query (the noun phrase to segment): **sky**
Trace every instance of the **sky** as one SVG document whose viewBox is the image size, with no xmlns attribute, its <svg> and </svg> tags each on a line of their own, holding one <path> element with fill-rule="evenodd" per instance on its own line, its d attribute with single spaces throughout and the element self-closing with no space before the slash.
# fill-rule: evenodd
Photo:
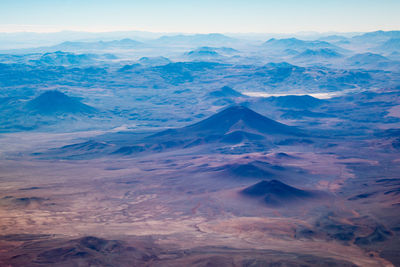
<svg viewBox="0 0 400 267">
<path fill-rule="evenodd" d="M 35 32 L 53 32 L 65 30 L 99 32 L 132 30 L 158 32 L 207 33 L 213 32 L 226 33 L 292 33 L 305 31 L 328 32 L 362 32 L 380 30 L 400 30 L 400 0 L 228 0 L 82 0 L 0 0 L 0 32 L 30 31 Z"/>
</svg>

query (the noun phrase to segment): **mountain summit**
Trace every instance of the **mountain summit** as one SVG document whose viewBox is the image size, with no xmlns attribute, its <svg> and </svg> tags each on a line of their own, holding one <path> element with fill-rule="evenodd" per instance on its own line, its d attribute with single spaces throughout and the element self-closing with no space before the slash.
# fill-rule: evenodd
<svg viewBox="0 0 400 267">
<path fill-rule="evenodd" d="M 247 131 L 263 134 L 270 134 L 277 135 L 275 134 L 290 135 L 299 135 L 300 131 L 294 127 L 288 126 L 263 116 L 260 114 L 244 106 L 232 106 L 204 120 L 192 125 L 182 128 L 183 132 L 200 133 L 225 134 L 236 130 Z"/>
</svg>

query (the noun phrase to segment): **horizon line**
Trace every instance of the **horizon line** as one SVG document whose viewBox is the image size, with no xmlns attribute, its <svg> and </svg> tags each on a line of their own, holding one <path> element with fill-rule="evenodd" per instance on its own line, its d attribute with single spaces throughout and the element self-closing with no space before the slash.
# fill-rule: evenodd
<svg viewBox="0 0 400 267">
<path fill-rule="evenodd" d="M 100 31 L 82 30 L 62 29 L 64 30 L 46 31 L 32 31 L 28 30 L 8 31 L 0 31 L 0 34 L 7 34 L 26 33 L 43 34 L 66 33 L 90 33 L 94 34 L 109 33 L 128 33 L 135 32 L 142 33 L 165 34 L 180 34 L 184 35 L 207 34 L 288 34 L 318 34 L 339 33 L 346 34 L 378 32 L 387 32 L 400 31 L 400 29 L 378 29 L 366 31 L 333 31 L 335 30 L 320 31 L 306 30 L 291 32 L 258 32 L 254 31 L 242 32 L 216 32 L 218 31 L 212 32 L 203 32 L 199 31 L 197 32 L 175 31 L 161 31 L 139 30 L 132 29 L 130 30 L 108 30 Z"/>
</svg>

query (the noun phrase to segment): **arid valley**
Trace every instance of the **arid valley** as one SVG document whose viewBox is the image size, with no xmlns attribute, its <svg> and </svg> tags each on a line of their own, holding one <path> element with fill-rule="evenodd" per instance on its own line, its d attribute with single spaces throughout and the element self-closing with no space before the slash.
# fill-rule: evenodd
<svg viewBox="0 0 400 267">
<path fill-rule="evenodd" d="M 323 36 L 308 41 L 292 37 L 268 39 L 262 42 L 218 34 L 170 35 L 139 42 L 131 39 L 118 39 L 110 41 L 68 41 L 57 45 L 3 50 L 0 56 L 0 266 L 321 266 L 400 266 L 400 61 L 399 32 L 378 31 L 351 36 Z"/>
</svg>

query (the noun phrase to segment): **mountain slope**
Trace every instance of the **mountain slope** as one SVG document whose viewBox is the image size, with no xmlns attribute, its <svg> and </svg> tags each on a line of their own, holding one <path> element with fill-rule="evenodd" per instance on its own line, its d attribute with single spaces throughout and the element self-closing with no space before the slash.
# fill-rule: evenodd
<svg viewBox="0 0 400 267">
<path fill-rule="evenodd" d="M 224 135 L 234 131 L 247 131 L 264 135 L 302 135 L 301 131 L 294 127 L 288 126 L 270 119 L 243 106 L 232 106 L 200 122 L 179 129 L 173 130 L 175 134 L 183 134 L 187 136 L 194 135 L 202 136 L 213 135 Z M 170 130 L 168 130 L 158 134 L 159 136 L 168 135 Z"/>
<path fill-rule="evenodd" d="M 45 46 L 33 48 L 29 48 L 15 49 L 4 51 L 10 53 L 24 54 L 33 53 L 50 53 L 59 51 L 68 52 L 85 52 L 99 50 L 124 49 L 128 50 L 134 48 L 145 47 L 144 43 L 127 38 L 126 39 L 109 41 L 69 41 L 63 42 L 59 44 L 51 46 Z"/>
</svg>

